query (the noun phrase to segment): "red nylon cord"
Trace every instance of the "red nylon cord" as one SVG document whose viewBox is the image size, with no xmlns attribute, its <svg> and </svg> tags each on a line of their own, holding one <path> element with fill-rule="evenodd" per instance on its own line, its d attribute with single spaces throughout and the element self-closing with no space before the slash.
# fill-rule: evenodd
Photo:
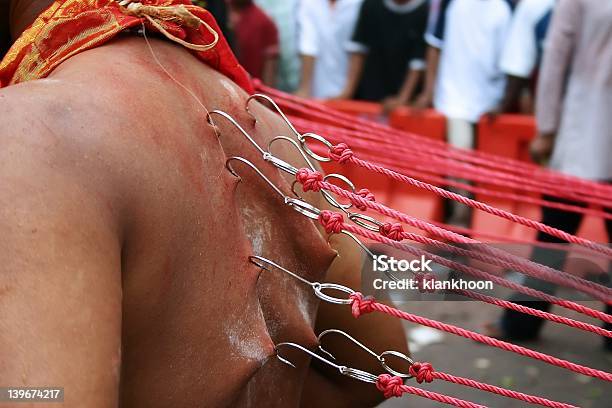
<svg viewBox="0 0 612 408">
<path fill-rule="evenodd" d="M 528 192 L 551 195 L 601 206 L 609 205 L 610 198 L 599 198 L 593 195 L 578 195 L 566 187 L 565 183 L 561 184 L 548 182 L 540 184 L 534 183 L 535 178 L 506 180 L 507 175 L 485 171 L 481 168 L 471 167 L 465 164 L 445 160 L 437 159 L 433 156 L 406 149 L 396 145 L 391 145 L 387 148 L 374 151 L 363 148 L 365 142 L 351 135 L 344 135 L 343 139 L 349 139 L 356 150 L 363 152 L 363 156 L 377 163 L 388 165 L 392 169 L 405 171 L 415 174 L 424 174 L 432 178 L 436 174 L 467 179 L 474 181 L 502 187 L 507 187 Z M 449 184 L 447 179 L 442 178 L 443 184 Z M 308 129 L 317 131 L 311 125 Z M 337 132 L 338 136 L 342 136 L 342 132 Z M 340 137 L 330 138 L 335 141 Z M 410 160 L 405 160 L 406 156 L 410 157 Z M 301 130 L 305 127 L 298 126 Z"/>
<path fill-rule="evenodd" d="M 605 322 L 612 322 L 612 315 L 607 314 L 545 293 L 507 280 L 472 267 L 452 261 L 411 246 L 397 242 L 383 236 L 353 225 L 341 223 L 340 228 L 358 235 L 382 243 L 418 256 L 424 255 L 434 262 L 447 267 L 479 278 L 488 280 L 499 285 L 527 295 L 533 297 L 539 298 L 551 303 L 574 310 L 579 311 L 584 314 L 597 318 Z"/>
<path fill-rule="evenodd" d="M 305 101 L 258 84 L 258 88 L 274 96 L 300 130 L 334 134 L 329 140 L 338 144 L 338 137 L 350 138 L 363 159 L 358 157 L 344 144 L 335 145 L 329 152 L 329 157 L 340 164 L 350 163 L 370 171 L 458 202 L 468 206 L 531 228 L 612 258 L 612 249 L 534 221 L 448 191 L 429 183 L 453 186 L 481 195 L 590 215 L 609 220 L 612 215 L 603 210 L 550 201 L 534 197 L 472 185 L 445 177 L 461 178 L 492 186 L 552 196 L 605 207 L 612 201 L 612 187 L 549 171 L 533 164 L 520 162 L 486 153 L 453 148 L 442 142 L 391 129 L 385 126 L 338 112 L 313 102 Z M 325 189 L 349 200 L 361 211 L 369 209 L 412 226 L 444 240 L 460 244 L 479 244 L 477 251 L 467 250 L 416 234 L 405 232 L 400 224 L 383 223 L 378 234 L 357 226 L 345 224 L 341 214 L 322 210 L 319 220 L 328 233 L 350 232 L 416 255 L 425 255 L 438 264 L 475 276 L 607 322 L 612 322 L 612 316 L 520 285 L 478 269 L 457 263 L 399 242 L 409 240 L 469 257 L 494 265 L 515 269 L 525 274 L 579 290 L 610 304 L 612 291 L 602 286 L 484 245 L 480 242 L 407 215 L 375 202 L 374 197 L 366 188 L 353 193 L 324 181 L 321 174 L 302 168 L 295 178 L 302 183 L 304 191 Z M 354 317 L 375 311 L 460 336 L 585 375 L 612 382 L 612 374 L 571 362 L 455 326 L 411 314 L 363 297 L 359 292 L 350 295 Z M 411 374 L 421 383 L 437 379 L 474 388 L 530 403 L 555 408 L 567 408 L 571 405 L 502 388 L 470 379 L 435 371 L 428 363 L 416 363 L 411 366 Z M 494 305 L 518 311 L 603 336 L 612 337 L 612 332 L 590 324 L 466 290 L 453 290 L 459 294 Z M 408 393 L 459 407 L 483 407 L 474 403 L 405 385 L 402 379 L 385 374 L 378 377 L 376 386 L 387 398 Z M 472 230 L 443 225 L 447 229 L 468 233 Z M 418 142 L 419 150 L 415 151 L 408 147 Z M 426 181 L 417 180 L 398 171 L 412 175 Z M 404 159 L 410 154 L 410 162 Z"/>
<path fill-rule="evenodd" d="M 379 312 L 414 323 L 450 333 L 475 341 L 538 360 L 565 369 L 578 373 L 607 381 L 612 382 L 612 374 L 599 370 L 577 364 L 520 346 L 490 337 L 452 325 L 440 322 L 423 317 L 414 315 L 383 304 L 379 303 L 372 299 L 365 299 L 361 293 L 356 293 L 350 296 L 353 302 L 351 306 L 353 315 L 357 318 L 361 315 L 375 311 Z"/>
<path fill-rule="evenodd" d="M 555 401 L 549 400 L 545 398 L 530 395 L 480 382 L 470 379 L 436 371 L 433 368 L 430 363 L 422 363 L 416 362 L 410 366 L 410 374 L 420 384 L 424 382 L 430 383 L 435 379 L 441 380 L 478 389 L 484 391 L 527 402 L 543 406 L 555 408 L 576 408 L 571 405 Z"/>
<path fill-rule="evenodd" d="M 389 128 L 385 128 L 384 133 L 379 133 L 376 129 L 377 124 L 366 122 L 364 124 L 372 135 L 368 136 L 361 134 L 357 137 L 352 137 L 351 140 L 366 140 L 371 139 L 370 145 L 378 154 L 393 154 L 394 150 L 402 150 L 404 144 L 410 144 L 411 141 L 419 143 L 419 147 L 423 152 L 435 155 L 439 155 L 442 150 L 435 151 L 428 150 L 426 144 L 427 139 L 401 132 L 400 133 L 403 137 L 399 139 L 393 136 L 396 131 Z M 596 196 L 602 191 L 605 198 L 610 197 L 612 192 L 609 186 L 593 182 L 587 182 L 588 186 L 583 186 L 584 181 L 576 183 L 576 179 L 564 175 L 560 175 L 544 170 L 534 171 L 535 168 L 529 171 L 521 181 L 527 183 L 531 183 L 535 180 L 542 178 L 546 175 L 546 183 L 554 185 L 563 185 L 564 189 L 559 191 L 565 191 L 572 192 L 578 188 L 584 196 L 568 196 L 577 200 L 589 199 Z M 284 104 L 284 107 L 301 111 L 304 116 L 305 109 L 299 105 L 294 103 Z M 312 130 L 322 126 L 314 122 L 307 120 L 301 123 L 308 125 L 308 129 Z M 513 169 L 505 167 L 503 170 L 508 173 L 497 173 L 504 177 L 512 177 Z M 464 155 L 460 160 L 469 162 L 469 156 L 465 157 L 465 153 L 474 155 L 479 152 L 463 151 Z M 355 122 L 354 118 L 349 116 L 351 120 L 348 127 L 351 128 L 355 126 Z M 513 166 L 520 166 L 517 161 L 510 160 Z M 393 149 L 380 149 L 386 144 Z M 406 151 L 407 154 L 413 155 L 418 154 L 413 151 Z M 484 170 L 483 163 L 480 163 L 478 169 Z M 296 124 L 299 124 L 299 119 L 292 117 Z M 495 167 L 496 162 L 489 162 Z M 352 132 L 359 132 L 357 129 Z M 491 157 L 499 158 L 496 155 Z M 374 136 L 378 138 L 370 139 Z M 447 146 L 444 151 L 449 149 Z M 416 140 L 408 140 L 412 138 Z"/>
<path fill-rule="evenodd" d="M 522 401 L 543 406 L 555 408 L 576 408 L 575 406 L 568 404 L 546 399 L 546 398 L 534 396 L 511 390 L 506 389 L 488 384 L 475 381 L 470 379 L 439 372 L 434 372 L 432 376 L 436 379 L 440 379 L 445 381 L 470 387 Z"/>
<path fill-rule="evenodd" d="M 415 395 L 449 405 L 466 408 L 487 408 L 484 406 L 463 400 L 414 387 L 405 385 L 400 377 L 394 377 L 384 374 L 379 376 L 375 386 L 382 392 L 385 398 L 398 397 L 402 396 L 404 394 L 410 394 Z"/>
<path fill-rule="evenodd" d="M 352 156 L 342 163 L 349 162 L 369 170 L 386 176 L 397 181 L 432 192 L 442 197 L 454 200 L 468 206 L 537 230 L 568 242 L 580 245 L 605 255 L 609 258 L 612 258 L 612 249 L 585 239 L 576 236 L 527 218 L 499 209 L 483 203 L 417 180 L 377 165 L 362 160 Z M 332 154 L 332 159 L 339 162 L 340 158 L 338 155 Z"/>
<path fill-rule="evenodd" d="M 547 185 L 563 186 L 563 189 L 558 191 L 556 195 L 565 197 L 576 200 L 589 202 L 593 200 L 593 197 L 597 196 L 599 191 L 604 191 L 604 199 L 608 200 L 603 202 L 605 204 L 609 202 L 609 198 L 612 194 L 612 189 L 605 185 L 592 182 L 586 182 L 588 186 L 582 189 L 582 196 L 576 196 L 566 193 L 573 191 L 574 187 L 578 185 L 583 185 L 584 181 L 567 176 L 549 172 L 545 170 L 540 170 L 539 175 L 549 175 L 547 179 L 552 177 L 553 182 L 547 181 Z M 389 139 L 390 134 L 394 130 L 386 128 L 384 134 L 375 140 L 377 146 L 385 144 L 385 139 Z M 391 154 L 396 150 L 401 149 L 401 145 L 394 143 L 392 150 L 386 149 L 383 151 L 378 147 L 377 153 Z M 533 171 L 529 171 L 528 178 L 521 179 L 521 183 L 530 183 L 537 178 Z M 509 171 L 519 166 L 519 162 L 510 160 L 509 162 L 515 167 L 509 169 L 505 167 L 504 171 Z M 364 124 L 371 130 L 376 124 L 365 122 Z M 428 140 L 420 137 L 418 142 L 422 145 Z M 406 143 L 405 137 L 410 134 L 401 133 L 404 138 L 401 142 Z M 350 126 L 354 126 L 354 118 L 350 117 L 351 121 Z M 311 127 L 317 123 L 307 122 Z M 305 109 L 296 104 L 299 109 Z M 419 146 L 424 151 L 424 146 Z M 508 176 L 502 173 L 502 176 L 506 177 Z M 356 138 L 351 138 L 351 140 L 356 140 Z M 411 152 L 412 156 L 416 152 Z"/>
<path fill-rule="evenodd" d="M 418 142 L 421 151 L 453 158 L 460 161 L 469 162 L 477 165 L 500 169 L 510 173 L 522 174 L 531 179 L 537 178 L 548 181 L 552 184 L 566 184 L 570 190 L 578 189 L 588 197 L 598 195 L 609 199 L 612 195 L 612 187 L 604 184 L 589 181 L 571 176 L 549 171 L 534 164 L 522 162 L 479 151 L 463 150 L 452 147 L 441 141 L 430 139 L 407 132 L 400 131 L 366 120 L 333 110 L 318 103 L 301 99 L 264 86 L 259 85 L 259 89 L 274 96 L 279 102 L 282 107 L 302 113 L 302 118 L 310 118 L 314 112 L 318 114 L 317 119 L 325 119 L 334 126 L 339 125 L 348 130 L 359 131 L 364 128 L 373 135 L 379 136 L 374 140 L 379 144 L 384 144 L 386 140 L 393 139 L 393 142 Z M 307 119 L 304 121 L 321 126 L 321 120 L 313 123 Z"/>
<path fill-rule="evenodd" d="M 396 143 L 388 144 L 387 148 L 378 147 L 378 150 L 371 150 L 363 146 L 382 145 L 386 144 L 375 140 L 370 143 L 366 143 L 358 136 L 348 133 L 342 129 L 326 131 L 333 136 L 329 139 L 335 142 L 341 139 L 349 139 L 354 146 L 368 158 L 378 163 L 388 165 L 392 169 L 408 171 L 414 174 L 413 169 L 421 170 L 418 174 L 425 172 L 469 179 L 503 187 L 509 187 L 525 191 L 556 196 L 598 205 L 607 205 L 611 201 L 607 198 L 598 198 L 593 195 L 577 195 L 563 183 L 552 183 L 548 182 L 535 185 L 533 176 L 529 178 L 506 180 L 509 175 L 502 173 L 492 173 L 477 167 L 471 167 L 466 164 L 440 159 L 428 154 L 406 148 Z M 302 130 L 317 131 L 320 126 L 308 121 L 303 122 L 296 118 L 292 118 L 296 126 Z M 410 160 L 405 160 L 407 154 Z M 449 171 L 455 168 L 460 170 Z M 450 184 L 445 180 L 444 184 Z"/>
<path fill-rule="evenodd" d="M 325 189 L 349 199 L 359 207 L 364 208 L 370 208 L 382 214 L 398 220 L 448 241 L 464 244 L 478 244 L 473 251 L 458 248 L 423 236 L 403 232 L 399 224 L 395 225 L 396 237 L 386 236 L 395 241 L 406 239 L 429 245 L 446 251 L 450 251 L 456 254 L 470 257 L 493 265 L 515 269 L 530 276 L 545 280 L 576 289 L 589 294 L 595 298 L 607 302 L 611 300 L 612 290 L 601 285 L 596 284 L 577 277 L 533 262 L 494 248 L 480 242 L 440 228 L 397 211 L 375 202 L 371 199 L 367 199 L 324 181 L 322 174 L 306 169 L 300 169 L 296 175 L 296 180 L 303 185 L 304 191 Z"/>
<path fill-rule="evenodd" d="M 402 244 L 366 230 L 339 221 L 334 224 L 335 231 L 345 230 L 359 235 L 379 241 L 419 256 L 423 255 L 435 262 L 461 272 L 492 281 L 501 285 L 529 295 L 535 297 L 539 297 L 572 310 L 578 309 L 585 314 L 595 315 L 605 322 L 612 322 L 612 316 L 602 312 L 555 297 L 487 273 L 478 269 L 454 262 L 422 250 Z M 544 319 L 607 337 L 612 337 L 612 332 L 593 325 L 524 306 L 508 301 L 480 294 L 472 291 L 458 290 L 452 291 L 493 305 L 510 309 L 540 317 Z M 330 225 L 325 225 L 331 217 L 327 212 L 322 212 L 322 223 L 327 229 Z M 342 216 L 336 213 L 335 219 L 339 220 Z"/>
</svg>

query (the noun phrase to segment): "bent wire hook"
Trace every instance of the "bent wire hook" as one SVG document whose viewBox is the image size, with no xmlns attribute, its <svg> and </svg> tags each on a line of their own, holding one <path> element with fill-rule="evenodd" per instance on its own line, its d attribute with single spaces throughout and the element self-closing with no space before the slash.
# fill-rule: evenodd
<svg viewBox="0 0 612 408">
<path fill-rule="evenodd" d="M 352 300 L 348 297 L 344 298 L 340 298 L 328 295 L 323 291 L 328 290 L 333 290 L 345 293 L 349 295 L 349 296 L 357 292 L 343 285 L 329 283 L 311 282 L 281 266 L 272 261 L 260 256 L 250 256 L 249 261 L 259 267 L 266 270 L 270 271 L 269 266 L 273 266 L 312 288 L 315 296 L 324 301 L 334 304 L 351 304 Z"/>
<path fill-rule="evenodd" d="M 298 344 L 289 342 L 284 342 L 276 345 L 275 347 L 277 354 L 277 358 L 284 363 L 294 367 L 297 367 L 286 358 L 280 355 L 279 348 L 286 347 L 290 347 L 298 349 L 326 364 L 338 370 L 340 374 L 363 382 L 376 384 L 378 376 L 365 371 L 341 365 L 336 364 L 326 359 L 302 346 Z"/>
<path fill-rule="evenodd" d="M 411 367 L 414 363 L 414 361 L 406 355 L 400 352 L 392 350 L 385 351 L 379 354 L 378 354 L 345 332 L 337 329 L 329 329 L 320 333 L 318 337 L 319 344 L 326 335 L 333 333 L 339 334 L 350 340 L 359 347 L 378 360 L 382 367 L 389 373 L 395 376 L 398 376 L 402 378 L 412 378 L 411 374 L 397 371 L 390 367 L 385 360 L 385 356 L 392 355 L 406 361 Z M 330 357 L 335 360 L 334 356 L 320 345 L 319 349 Z"/>
<path fill-rule="evenodd" d="M 213 110 L 207 114 L 208 121 L 212 124 L 212 115 L 219 115 L 231 123 L 255 148 L 262 156 L 263 160 L 272 164 L 277 168 L 294 176 L 298 173 L 299 169 L 287 162 L 277 157 L 271 153 L 272 146 L 275 142 L 282 141 L 288 142 L 297 150 L 312 172 L 317 170 L 310 160 L 307 154 L 297 142 L 290 138 L 285 136 L 277 136 L 270 140 L 267 151 L 262 148 L 253 138 L 232 116 L 225 112 L 220 110 Z M 329 204 L 345 212 L 350 219 L 353 220 L 354 214 L 346 211 L 354 205 L 352 203 L 342 204 L 327 191 L 321 190 L 322 194 Z M 324 181 L 331 179 L 338 179 L 345 183 L 351 192 L 355 193 L 355 186 L 349 179 L 342 175 L 338 174 L 329 174 L 324 177 Z M 292 129 L 292 131 L 296 132 L 283 114 L 282 116 Z M 293 187 L 297 181 L 293 181 L 292 192 L 298 196 Z"/>
<path fill-rule="evenodd" d="M 273 183 L 252 163 L 248 160 L 242 157 L 235 156 L 227 159 L 226 164 L 226 168 L 236 177 L 240 178 L 239 174 L 234 169 L 231 165 L 231 161 L 238 161 L 248 166 L 254 171 L 282 198 L 284 203 L 303 215 L 317 221 L 322 210 L 300 199 L 287 196 Z M 348 231 L 342 230 L 341 233 L 350 237 L 372 260 L 375 256 L 357 237 Z M 392 278 L 397 280 L 397 278 L 390 275 Z"/>
<path fill-rule="evenodd" d="M 332 160 L 329 157 L 321 156 L 312 151 L 308 145 L 307 140 L 312 139 L 317 141 L 322 144 L 331 152 L 333 145 L 324 137 L 314 133 L 309 132 L 300 134 L 273 99 L 266 95 L 262 94 L 254 94 L 249 97 L 246 102 L 245 109 L 257 122 L 257 118 L 250 112 L 249 105 L 252 100 L 263 100 L 272 105 L 275 110 L 296 137 L 299 143 L 288 137 L 284 136 L 278 136 L 272 139 L 268 146 L 268 154 L 271 154 L 271 145 L 278 140 L 283 140 L 289 142 L 297 149 L 308 165 L 311 170 L 317 171 L 308 157 L 310 157 L 320 162 L 328 162 Z M 351 212 L 347 211 L 353 206 L 353 203 L 342 204 L 327 191 L 321 190 L 322 196 L 333 206 L 343 211 L 351 221 L 360 226 L 374 232 L 378 232 L 382 223 L 374 218 L 361 213 Z M 327 181 L 334 178 L 340 180 L 346 184 L 354 195 L 356 191 L 354 183 L 344 176 L 339 174 L 329 174 L 324 177 L 322 181 Z M 280 169 L 287 171 L 287 169 L 282 167 L 270 160 L 264 157 L 265 160 L 273 162 Z M 293 168 L 295 172 L 289 171 L 292 175 L 296 175 L 297 169 Z"/>
</svg>

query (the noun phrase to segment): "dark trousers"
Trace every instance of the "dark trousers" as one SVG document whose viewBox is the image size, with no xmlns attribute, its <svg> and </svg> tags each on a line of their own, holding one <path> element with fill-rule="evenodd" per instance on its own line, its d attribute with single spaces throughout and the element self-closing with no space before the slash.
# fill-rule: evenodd
<svg viewBox="0 0 612 408">
<path fill-rule="evenodd" d="M 513 340 L 528 340 L 537 338 L 545 320 L 537 317 L 506 309 L 501 321 L 501 327 L 506 337 Z M 584 215 L 578 213 L 543 207 L 543 223 L 571 234 L 576 234 Z M 535 247 L 530 258 L 535 262 L 543 264 L 559 270 L 563 268 L 568 251 L 560 250 L 555 250 Z M 535 309 L 550 311 L 551 303 L 531 298 L 525 301 L 525 295 L 515 294 L 509 299 L 514 302 Z M 526 286 L 533 287 L 550 294 L 554 293 L 556 289 L 555 285 L 528 277 L 525 282 Z M 541 232 L 537 235 L 537 241 L 548 243 L 565 243 L 565 241 Z M 545 196 L 545 200 L 577 205 L 583 204 Z M 612 236 L 612 220 L 606 219 L 606 228 L 609 241 Z M 612 347 L 612 339 L 606 338 L 606 347 Z M 606 305 L 606 313 L 612 313 L 611 305 Z M 604 327 L 612 331 L 612 324 L 606 323 Z"/>
</svg>

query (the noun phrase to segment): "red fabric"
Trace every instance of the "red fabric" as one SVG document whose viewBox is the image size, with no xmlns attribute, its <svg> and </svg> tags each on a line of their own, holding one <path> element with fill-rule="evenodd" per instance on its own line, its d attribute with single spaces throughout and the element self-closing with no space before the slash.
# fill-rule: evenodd
<svg viewBox="0 0 612 408">
<path fill-rule="evenodd" d="M 251 76 L 258 78 L 262 78 L 266 60 L 271 57 L 278 55 L 279 49 L 279 45 L 278 32 L 275 23 L 257 6 L 253 4 L 243 9 L 238 12 L 234 26 L 234 30 L 238 49 L 237 53 L 239 61 Z"/>
<path fill-rule="evenodd" d="M 149 31 L 158 31 L 146 19 L 129 15 L 114 0 L 58 0 L 40 15 L 27 30 L 23 32 L 0 63 L 0 87 L 45 77 L 64 61 L 80 52 L 99 46 L 111 40 L 123 30 L 140 26 L 144 23 Z M 240 66 L 212 16 L 208 11 L 192 5 L 189 0 L 141 0 L 142 4 L 150 6 L 167 7 L 183 6 L 210 26 L 219 36 L 219 41 L 211 50 L 200 52 L 190 51 L 202 61 L 224 74 L 249 93 L 253 93 L 253 86 L 244 69 Z M 174 21 L 159 21 L 166 30 L 185 41 L 200 45 L 210 44 L 214 36 L 201 25 L 195 29 Z"/>
</svg>

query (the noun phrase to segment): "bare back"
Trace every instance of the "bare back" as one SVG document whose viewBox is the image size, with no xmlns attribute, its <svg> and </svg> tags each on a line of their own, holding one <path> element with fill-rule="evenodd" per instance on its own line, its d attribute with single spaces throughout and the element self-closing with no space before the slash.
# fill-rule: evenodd
<svg viewBox="0 0 612 408">
<path fill-rule="evenodd" d="M 336 254 L 312 222 L 291 209 L 248 167 L 235 164 L 240 180 L 225 169 L 226 158 L 237 155 L 249 159 L 286 193 L 290 191 L 289 182 L 262 159 L 252 145 L 228 122 L 213 116 L 220 135 L 206 122 L 206 112 L 187 91 L 171 81 L 154 60 L 143 39 L 125 37 L 67 60 L 48 78 L 0 90 L 0 118 L 6 125 L 0 140 L 2 228 L 13 233 L 10 241 L 0 241 L 0 255 L 8 260 L 3 268 L 4 286 L 0 286 L 0 328 L 18 325 L 20 320 L 36 322 L 16 335 L 0 335 L 0 350 L 18 350 L 12 359 L 0 361 L 0 375 L 19 385 L 41 383 L 67 386 L 67 401 L 80 406 L 104 406 L 120 399 L 123 406 L 298 406 L 309 366 L 303 356 L 297 370 L 282 364 L 274 356 L 274 344 L 286 340 L 313 347 L 317 304 L 308 288 L 279 273 L 263 272 L 248 261 L 250 254 L 263 255 L 313 280 L 323 280 Z M 274 113 L 255 103 L 251 110 L 257 121 L 245 111 L 246 92 L 178 46 L 162 41 L 150 40 L 159 61 L 209 109 L 228 111 L 263 147 L 272 137 L 290 132 Z M 274 150 L 287 161 L 303 166 L 298 153 L 278 144 Z M 359 255 L 346 254 L 344 271 L 359 263 Z M 72 383 L 81 384 L 71 395 L 68 389 Z M 307 198 L 319 206 L 315 195 Z"/>
</svg>

